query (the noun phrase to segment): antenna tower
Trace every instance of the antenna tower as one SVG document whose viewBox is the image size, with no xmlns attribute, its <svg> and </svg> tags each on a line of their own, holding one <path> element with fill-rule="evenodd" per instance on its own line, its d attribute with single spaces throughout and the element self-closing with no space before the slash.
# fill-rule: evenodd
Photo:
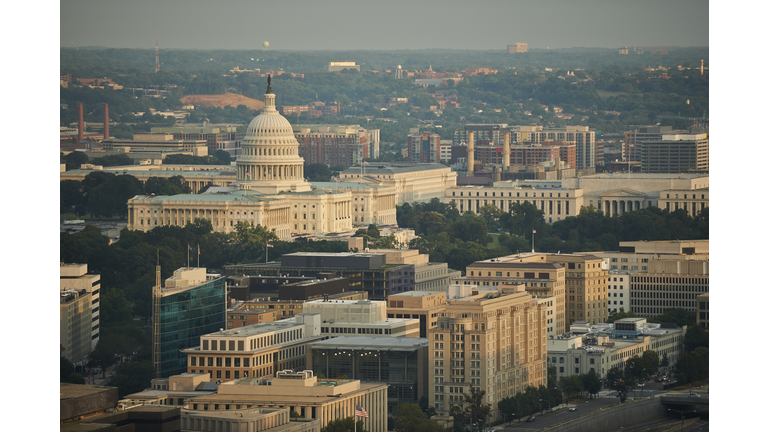
<svg viewBox="0 0 768 432">
<path fill-rule="evenodd" d="M 159 45 L 157 39 L 156 42 L 156 57 L 155 72 L 157 73 L 159 70 Z"/>
</svg>

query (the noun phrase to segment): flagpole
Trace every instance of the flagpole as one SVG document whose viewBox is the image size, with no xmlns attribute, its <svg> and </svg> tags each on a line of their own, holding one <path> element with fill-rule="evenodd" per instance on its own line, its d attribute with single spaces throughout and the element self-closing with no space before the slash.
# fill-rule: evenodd
<svg viewBox="0 0 768 432">
<path fill-rule="evenodd" d="M 532 253 L 535 253 L 535 234 L 536 230 L 532 230 Z"/>
<path fill-rule="evenodd" d="M 187 268 L 189 268 L 189 250 L 190 248 L 188 244 L 187 255 Z"/>
<path fill-rule="evenodd" d="M 200 268 L 200 247 L 198 243 L 198 268 Z"/>
<path fill-rule="evenodd" d="M 268 263 L 268 255 L 269 245 L 268 240 L 266 241 L 265 250 L 266 255 L 265 262 L 266 263 Z"/>
</svg>

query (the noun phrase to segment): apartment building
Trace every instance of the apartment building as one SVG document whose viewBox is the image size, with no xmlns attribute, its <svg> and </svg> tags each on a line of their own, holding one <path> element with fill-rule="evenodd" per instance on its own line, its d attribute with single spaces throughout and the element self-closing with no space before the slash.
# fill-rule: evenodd
<svg viewBox="0 0 768 432">
<path fill-rule="evenodd" d="M 609 270 L 608 275 L 608 311 L 609 315 L 622 312 L 630 312 L 630 271 L 626 270 Z"/>
<path fill-rule="evenodd" d="M 407 137 L 408 159 L 410 162 L 425 163 L 440 163 L 441 159 L 441 150 L 440 135 L 432 132 L 427 132 L 419 133 L 418 128 L 414 128 Z"/>
<path fill-rule="evenodd" d="M 377 158 L 379 151 L 378 140 L 372 141 L 372 137 L 365 129 L 354 126 L 334 126 L 333 130 L 328 126 L 313 126 L 299 125 L 294 127 L 294 135 L 299 144 L 299 154 L 307 164 L 322 163 L 332 166 L 343 165 L 349 166 L 359 163 L 368 158 Z"/>
<path fill-rule="evenodd" d="M 468 297 L 452 299 L 438 318 L 437 327 L 428 331 L 430 347 L 429 354 L 429 405 L 434 406 L 439 417 L 447 416 L 452 405 L 462 406 L 472 387 L 485 391 L 484 402 L 491 406 L 488 422 L 502 419 L 497 405 L 500 400 L 523 391 L 528 386 L 538 387 L 547 383 L 546 360 L 546 325 L 545 306 L 535 300 L 523 290 L 523 284 L 508 288 L 500 289 L 491 294 L 484 293 Z"/>
</svg>

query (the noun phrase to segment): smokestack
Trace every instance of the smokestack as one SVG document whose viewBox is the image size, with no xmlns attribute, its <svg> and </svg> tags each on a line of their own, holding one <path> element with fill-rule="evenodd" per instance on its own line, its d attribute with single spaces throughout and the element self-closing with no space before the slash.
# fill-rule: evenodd
<svg viewBox="0 0 768 432">
<path fill-rule="evenodd" d="M 508 171 L 510 162 L 510 138 L 511 132 L 508 130 L 506 130 L 504 136 L 504 143 L 502 155 L 503 159 L 502 163 L 502 167 L 503 171 Z"/>
<path fill-rule="evenodd" d="M 474 177 L 474 164 L 475 160 L 474 149 L 474 131 L 469 131 L 468 134 L 467 162 L 468 166 L 467 171 L 467 177 Z"/>
<path fill-rule="evenodd" d="M 84 134 L 84 128 L 83 111 L 83 107 L 82 103 L 78 103 L 80 104 L 77 104 L 78 108 L 78 144 L 83 140 Z"/>
<path fill-rule="evenodd" d="M 104 129 L 103 140 L 105 140 L 109 139 L 109 123 L 108 108 L 108 104 L 104 104 Z"/>
<path fill-rule="evenodd" d="M 703 75 L 704 71 L 704 61 L 702 58 L 701 63 L 701 75 Z"/>
</svg>

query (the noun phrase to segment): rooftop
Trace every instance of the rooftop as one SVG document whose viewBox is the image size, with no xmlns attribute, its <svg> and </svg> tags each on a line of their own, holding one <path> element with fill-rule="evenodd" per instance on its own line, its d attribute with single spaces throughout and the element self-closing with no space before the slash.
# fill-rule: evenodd
<svg viewBox="0 0 768 432">
<path fill-rule="evenodd" d="M 446 291 L 407 291 L 409 292 L 398 293 L 390 295 L 389 297 L 423 297 L 438 294 L 446 294 Z"/>
<path fill-rule="evenodd" d="M 235 192 L 223 193 L 184 194 L 179 194 L 170 196 L 158 195 L 136 195 L 133 199 L 137 200 L 162 201 L 176 201 L 197 202 L 201 203 L 206 202 L 253 202 L 276 201 L 280 198 L 268 198 L 257 192 L 253 191 L 233 191 Z"/>
<path fill-rule="evenodd" d="M 66 383 L 60 383 L 60 400 L 75 398 L 110 390 L 114 388 L 114 387 L 87 385 L 70 384 Z"/>
<path fill-rule="evenodd" d="M 344 350 L 394 350 L 412 349 L 424 347 L 428 347 L 429 343 L 429 338 L 407 337 L 374 337 L 352 336 L 341 336 L 313 343 L 310 345 L 314 348 Z"/>
</svg>

